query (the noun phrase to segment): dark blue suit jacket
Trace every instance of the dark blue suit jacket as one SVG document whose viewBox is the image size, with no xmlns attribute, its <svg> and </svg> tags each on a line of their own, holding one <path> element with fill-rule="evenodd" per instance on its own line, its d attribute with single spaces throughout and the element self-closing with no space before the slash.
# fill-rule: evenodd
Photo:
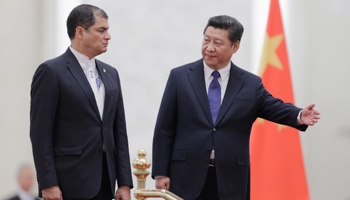
<svg viewBox="0 0 350 200">
<path fill-rule="evenodd" d="M 261 78 L 242 69 L 231 63 L 230 77 L 222 104 L 215 125 L 212 121 L 206 89 L 204 77 L 203 60 L 201 59 L 195 62 L 173 69 L 169 77 L 160 108 L 155 129 L 153 144 L 153 161 L 152 176 L 162 175 L 170 177 L 170 190 L 186 200 L 191 200 L 198 197 L 204 185 L 208 169 L 208 164 L 213 144 L 215 148 L 215 167 L 217 176 L 219 199 L 240 200 L 250 199 L 250 170 L 249 141 L 252 124 L 259 117 L 282 124 L 305 130 L 306 126 L 297 127 L 296 123 L 298 114 L 301 109 L 272 96 L 263 86 Z"/>
<path fill-rule="evenodd" d="M 105 99 L 103 116 L 101 120 L 94 94 L 88 81 L 81 67 L 69 48 L 64 54 L 40 65 L 34 75 L 31 89 L 30 134 L 39 187 L 39 196 L 41 196 L 41 189 L 58 185 L 62 191 L 63 199 L 88 199 L 96 195 L 100 188 L 102 171 L 102 146 L 105 145 L 111 188 L 114 194 L 116 179 L 119 185 L 132 185 L 131 171 L 122 95 L 118 73 L 116 69 L 96 59 L 96 65 L 105 88 Z"/>
</svg>

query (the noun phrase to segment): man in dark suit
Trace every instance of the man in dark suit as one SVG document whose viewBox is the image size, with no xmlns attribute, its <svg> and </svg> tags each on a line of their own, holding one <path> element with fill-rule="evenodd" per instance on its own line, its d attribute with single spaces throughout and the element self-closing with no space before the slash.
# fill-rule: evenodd
<svg viewBox="0 0 350 200">
<path fill-rule="evenodd" d="M 27 165 L 24 165 L 20 167 L 20 168 L 17 175 L 17 180 L 19 185 L 19 189 L 15 195 L 8 199 L 9 200 L 39 200 L 39 199 L 34 197 L 30 192 L 31 189 L 33 185 L 34 180 L 34 176 L 33 171 L 31 167 Z"/>
<path fill-rule="evenodd" d="M 71 45 L 63 55 L 47 61 L 40 65 L 34 75 L 31 90 L 31 108 L 30 115 L 31 123 L 30 132 L 39 188 L 39 196 L 45 200 L 58 199 L 94 199 L 105 200 L 115 198 L 116 179 L 118 183 L 118 189 L 116 193 L 116 199 L 129 200 L 132 183 L 123 101 L 119 77 L 117 70 L 107 64 L 95 59 L 96 56 L 107 51 L 108 42 L 111 38 L 108 32 L 109 27 L 107 14 L 99 8 L 91 5 L 82 4 L 73 9 L 67 20 L 68 34 L 71 40 Z"/>
<path fill-rule="evenodd" d="M 243 200 L 250 199 L 250 170 L 249 141 L 251 128 L 254 121 L 259 117 L 278 123 L 286 125 L 305 131 L 308 125 L 312 125 L 318 121 L 320 112 L 313 109 L 314 105 L 301 109 L 272 96 L 264 87 L 260 78 L 238 67 L 230 61 L 231 57 L 239 49 L 241 37 L 243 33 L 243 26 L 234 18 L 227 16 L 218 16 L 210 18 L 204 32 L 204 37 L 202 45 L 202 59 L 174 69 L 171 71 L 163 97 L 158 116 L 154 134 L 153 147 L 153 162 L 152 175 L 156 180 L 156 189 L 167 189 L 187 200 L 213 200 L 217 199 L 226 200 Z"/>
</svg>

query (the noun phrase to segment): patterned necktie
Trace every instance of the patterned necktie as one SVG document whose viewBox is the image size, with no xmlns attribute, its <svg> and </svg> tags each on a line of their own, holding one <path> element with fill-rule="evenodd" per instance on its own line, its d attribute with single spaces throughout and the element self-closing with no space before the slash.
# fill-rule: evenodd
<svg viewBox="0 0 350 200">
<path fill-rule="evenodd" d="M 209 87 L 208 92 L 208 96 L 209 104 L 211 112 L 213 123 L 214 125 L 215 123 L 220 109 L 221 103 L 221 89 L 220 85 L 218 81 L 218 77 L 220 77 L 220 73 L 218 71 L 214 71 L 213 70 L 212 75 L 214 78 L 210 84 Z"/>
</svg>

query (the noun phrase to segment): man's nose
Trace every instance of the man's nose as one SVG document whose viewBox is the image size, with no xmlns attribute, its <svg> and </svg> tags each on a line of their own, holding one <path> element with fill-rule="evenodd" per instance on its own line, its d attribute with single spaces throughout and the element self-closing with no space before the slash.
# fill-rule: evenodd
<svg viewBox="0 0 350 200">
<path fill-rule="evenodd" d="M 207 50 L 210 51 L 215 51 L 214 45 L 211 43 L 209 44 L 208 45 Z"/>
<path fill-rule="evenodd" d="M 111 37 L 108 31 L 105 36 L 106 41 L 107 40 L 110 40 L 111 38 Z"/>
</svg>

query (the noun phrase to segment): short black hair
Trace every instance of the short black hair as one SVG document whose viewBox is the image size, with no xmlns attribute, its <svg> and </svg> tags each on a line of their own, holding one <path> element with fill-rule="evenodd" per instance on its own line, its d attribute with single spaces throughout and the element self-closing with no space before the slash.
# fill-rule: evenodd
<svg viewBox="0 0 350 200">
<path fill-rule="evenodd" d="M 240 41 L 244 31 L 243 25 L 236 19 L 232 17 L 225 15 L 221 15 L 219 16 L 215 16 L 210 18 L 204 30 L 204 34 L 209 26 L 213 26 L 212 27 L 230 31 L 229 32 L 228 39 L 230 40 L 232 44 L 236 42 L 236 41 Z"/>
<path fill-rule="evenodd" d="M 108 16 L 105 11 L 95 6 L 87 4 L 81 4 L 73 9 L 69 15 L 67 19 L 67 29 L 68 35 L 70 39 L 74 39 L 75 35 L 76 27 L 80 26 L 86 30 L 87 32 L 91 26 L 95 24 L 96 20 L 95 19 L 95 15 L 100 16 L 101 16 L 106 19 L 108 19 Z"/>
</svg>

